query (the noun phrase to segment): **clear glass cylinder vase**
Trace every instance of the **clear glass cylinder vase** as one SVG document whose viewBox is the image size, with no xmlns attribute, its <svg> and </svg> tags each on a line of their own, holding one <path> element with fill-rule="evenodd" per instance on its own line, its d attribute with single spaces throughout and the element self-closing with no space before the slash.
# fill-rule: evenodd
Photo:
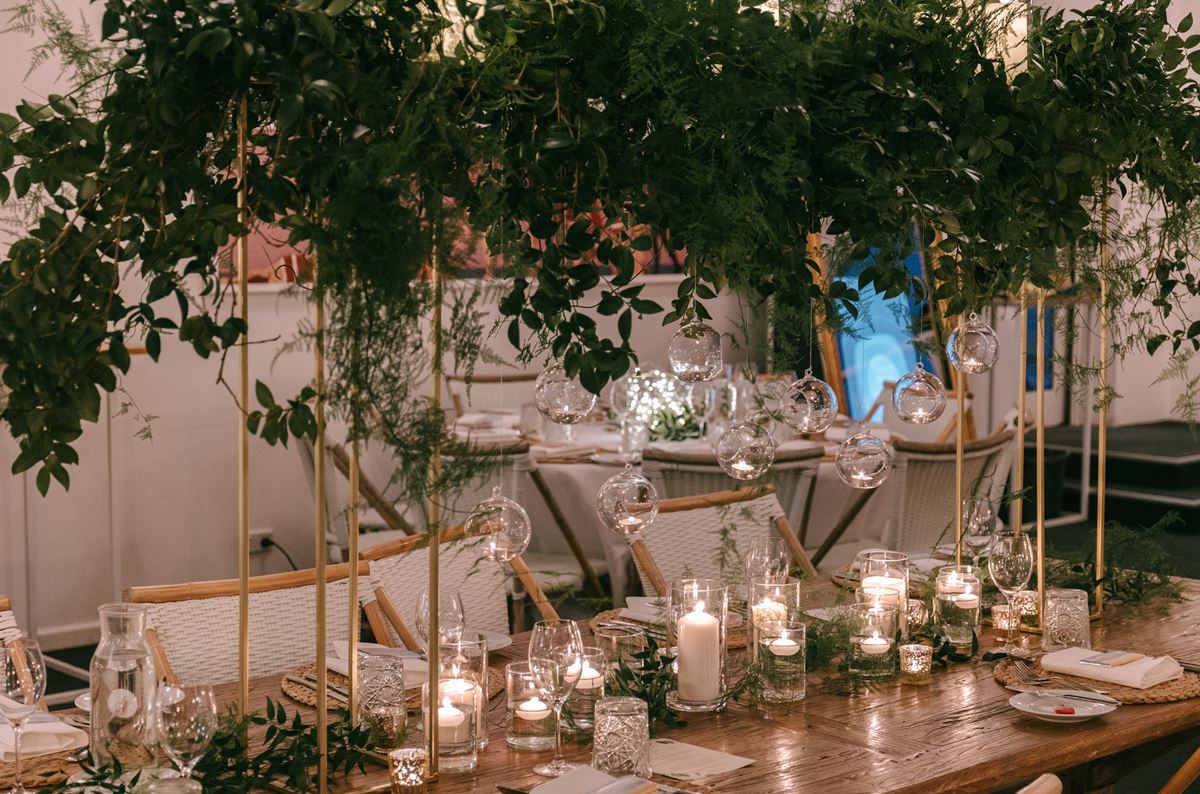
<svg viewBox="0 0 1200 794">
<path fill-rule="evenodd" d="M 667 703 L 674 710 L 688 712 L 705 712 L 718 710 L 725 705 L 726 673 L 726 640 L 728 601 L 728 588 L 715 579 L 685 579 L 671 584 L 667 608 L 668 644 L 675 656 L 676 687 L 667 693 Z"/>
<path fill-rule="evenodd" d="M 126 768 L 144 765 L 153 758 L 156 741 L 153 707 L 157 678 L 155 663 L 145 635 L 147 616 L 146 607 L 136 604 L 116 603 L 99 607 L 101 638 L 90 664 L 91 703 L 90 748 L 92 762 L 97 766 L 111 765 L 115 758 Z"/>
</svg>

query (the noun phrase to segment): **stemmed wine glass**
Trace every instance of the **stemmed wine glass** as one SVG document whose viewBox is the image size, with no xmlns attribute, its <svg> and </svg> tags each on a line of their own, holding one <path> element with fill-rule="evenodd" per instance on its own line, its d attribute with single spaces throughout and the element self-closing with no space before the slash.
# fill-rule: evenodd
<svg viewBox="0 0 1200 794">
<path fill-rule="evenodd" d="M 1004 596 L 1007 603 L 1011 606 L 1014 595 L 1026 587 L 1032 573 L 1034 564 L 1034 555 L 1029 535 L 1019 528 L 1008 527 L 994 532 L 990 542 L 988 568 L 992 581 Z M 1013 644 L 1016 634 L 1012 627 L 1005 631 L 1004 645 L 997 651 L 1010 654 L 1021 650 Z"/>
<path fill-rule="evenodd" d="M 747 605 L 751 596 L 750 589 L 754 582 L 769 581 L 786 581 L 789 568 L 789 551 L 782 538 L 775 534 L 754 539 L 744 559 L 745 578 Z"/>
<path fill-rule="evenodd" d="M 561 712 L 564 704 L 577 684 L 583 669 L 584 649 L 578 623 L 572 620 L 548 620 L 535 623 L 529 646 L 529 667 L 533 680 L 541 695 L 551 706 L 555 715 L 555 755 L 550 763 L 536 766 L 533 770 L 536 774 L 546 777 L 558 777 L 579 765 L 563 760 L 561 741 Z"/>
<path fill-rule="evenodd" d="M 465 612 L 459 592 L 443 593 L 439 599 L 438 614 L 438 626 L 439 642 L 456 638 L 465 627 Z M 426 587 L 421 592 L 417 600 L 415 621 L 417 632 L 427 648 L 429 641 L 429 591 Z"/>
<path fill-rule="evenodd" d="M 201 685 L 182 687 L 164 683 L 159 688 L 157 696 L 157 726 L 160 743 L 166 753 L 178 767 L 183 778 L 190 778 L 196 765 L 203 756 L 217 729 L 218 713 L 214 692 L 210 685 Z"/>
<path fill-rule="evenodd" d="M 10 642 L 6 647 L 0 647 L 0 712 L 13 728 L 14 742 L 15 782 L 10 794 L 25 794 L 26 790 L 22 785 L 20 742 L 24 724 L 34 712 L 45 691 L 46 683 L 46 669 L 39 644 L 30 638 Z"/>
<path fill-rule="evenodd" d="M 980 559 L 989 546 L 992 534 L 996 528 L 997 512 L 994 504 L 990 499 L 974 497 L 963 500 L 963 533 L 962 542 L 965 549 L 971 554 L 974 566 L 978 568 Z"/>
</svg>

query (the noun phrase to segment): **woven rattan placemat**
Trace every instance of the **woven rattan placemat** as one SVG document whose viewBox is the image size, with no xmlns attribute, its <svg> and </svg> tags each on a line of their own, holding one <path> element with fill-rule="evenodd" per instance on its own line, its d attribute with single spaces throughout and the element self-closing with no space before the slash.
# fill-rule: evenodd
<svg viewBox="0 0 1200 794">
<path fill-rule="evenodd" d="M 300 677 L 315 675 L 317 665 L 310 663 L 296 668 L 285 674 L 281 681 L 281 688 L 285 695 L 296 701 L 309 706 L 316 706 L 316 689 L 288 680 L 289 677 Z M 505 672 L 502 668 L 490 667 L 488 677 L 487 696 L 489 700 L 503 691 L 505 687 Z M 407 705 L 411 708 L 421 708 L 421 687 L 417 686 L 407 690 L 406 695 Z M 349 686 L 349 678 L 333 671 L 328 671 L 328 684 L 345 689 Z M 327 702 L 329 709 L 345 708 L 345 704 L 330 695 Z"/>
<path fill-rule="evenodd" d="M 732 649 L 746 648 L 747 641 L 744 622 L 736 628 L 727 630 L 727 648 Z M 606 621 L 619 619 L 628 623 L 628 619 L 619 618 L 622 609 L 614 609 L 602 612 L 593 617 L 589 622 L 589 628 L 593 631 Z"/>
<path fill-rule="evenodd" d="M 1200 697 L 1200 675 L 1185 671 L 1182 677 L 1145 689 L 1138 689 L 1074 676 L 1059 674 L 1050 674 L 1062 679 L 1068 683 L 1078 683 L 1106 690 L 1109 696 L 1126 704 L 1142 704 L 1165 703 Z M 996 680 L 1004 686 L 1020 685 L 1010 668 L 1012 660 L 1003 658 L 994 665 L 993 672 Z M 1039 675 L 1047 674 L 1038 662 L 1030 662 L 1031 667 Z"/>
</svg>

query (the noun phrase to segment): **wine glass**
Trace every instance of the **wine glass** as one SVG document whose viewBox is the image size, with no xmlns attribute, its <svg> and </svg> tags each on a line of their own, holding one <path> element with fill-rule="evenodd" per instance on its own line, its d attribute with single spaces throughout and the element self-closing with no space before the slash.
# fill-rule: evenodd
<svg viewBox="0 0 1200 794">
<path fill-rule="evenodd" d="M 582 672 L 584 651 L 578 623 L 572 620 L 548 620 L 535 623 L 529 646 L 529 667 L 534 682 L 544 700 L 550 704 L 555 714 L 555 752 L 553 760 L 549 763 L 536 766 L 533 770 L 536 774 L 547 777 L 558 777 L 579 765 L 563 760 L 561 741 L 561 713 L 563 705 L 574 689 Z"/>
<path fill-rule="evenodd" d="M 22 784 L 20 741 L 24 724 L 34 712 L 45 691 L 46 683 L 46 669 L 39 644 L 30 638 L 10 642 L 6 647 L 0 648 L 0 712 L 13 728 L 14 740 L 15 782 L 10 794 L 25 794 L 26 790 Z"/>
<path fill-rule="evenodd" d="M 183 778 L 190 778 L 195 766 L 203 756 L 217 728 L 218 712 L 213 689 L 209 684 L 184 687 L 164 683 L 159 688 L 157 698 L 157 726 L 160 743 L 166 753 L 178 767 Z"/>
<path fill-rule="evenodd" d="M 461 633 L 465 625 L 465 612 L 459 592 L 443 593 L 439 599 L 438 616 L 438 629 L 439 641 L 451 640 Z M 426 588 L 421 591 L 417 601 L 415 621 L 418 634 L 427 648 L 429 641 L 429 590 Z"/>
<path fill-rule="evenodd" d="M 1008 527 L 994 532 L 990 541 L 988 567 L 991 579 L 1004 596 L 1007 604 L 1011 605 L 1014 595 L 1025 588 L 1033 571 L 1034 557 L 1032 546 L 1028 534 L 1019 528 Z M 1016 633 L 1010 627 L 1005 633 L 1004 639 L 1005 645 L 998 650 L 1004 653 L 1013 653 L 1021 650 L 1013 645 Z"/>
<path fill-rule="evenodd" d="M 996 527 L 997 513 L 994 503 L 990 499 L 974 497 L 963 500 L 962 524 L 963 528 L 962 544 L 972 557 L 974 566 L 978 567 L 980 558 L 990 545 L 991 536 Z"/>
</svg>

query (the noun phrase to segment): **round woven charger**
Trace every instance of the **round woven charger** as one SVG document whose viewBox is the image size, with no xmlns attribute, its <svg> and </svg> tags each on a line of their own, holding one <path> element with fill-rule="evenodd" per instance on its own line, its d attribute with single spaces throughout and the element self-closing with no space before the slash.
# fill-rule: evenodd
<svg viewBox="0 0 1200 794">
<path fill-rule="evenodd" d="M 290 698 L 305 705 L 316 706 L 316 693 L 314 689 L 288 680 L 289 676 L 302 677 L 306 675 L 315 675 L 317 665 L 310 663 L 296 668 L 284 675 L 281 681 L 281 690 Z M 489 700 L 505 690 L 505 672 L 502 668 L 490 667 L 488 677 L 487 696 Z M 410 709 L 421 708 L 421 686 L 406 690 L 406 704 Z M 327 671 L 329 684 L 345 689 L 349 687 L 349 678 L 333 671 Z M 332 709 L 344 708 L 344 704 L 330 697 L 327 701 L 327 708 Z"/>
<path fill-rule="evenodd" d="M 22 766 L 21 785 L 37 788 L 56 785 L 65 781 L 80 769 L 78 763 L 68 759 L 75 751 L 64 751 L 56 753 L 22 758 Z M 7 790 L 15 785 L 15 764 L 0 762 L 0 789 Z"/>
<path fill-rule="evenodd" d="M 736 628 L 727 630 L 727 648 L 732 649 L 746 648 L 747 641 L 744 622 Z M 589 628 L 594 632 L 602 622 L 619 619 L 622 609 L 614 609 L 599 613 L 589 621 Z"/>
<path fill-rule="evenodd" d="M 1146 704 L 1171 702 L 1200 697 L 1200 675 L 1185 671 L 1182 677 L 1145 689 L 1139 689 L 1062 674 L 1050 674 L 1070 683 L 1079 683 L 1105 689 L 1109 696 L 1125 704 Z M 996 680 L 1003 685 L 1020 686 L 1015 675 L 1010 671 L 1011 659 L 1002 659 L 995 664 L 993 671 Z M 1034 662 L 1030 664 L 1036 673 L 1040 675 L 1047 674 L 1038 662 Z"/>
</svg>

